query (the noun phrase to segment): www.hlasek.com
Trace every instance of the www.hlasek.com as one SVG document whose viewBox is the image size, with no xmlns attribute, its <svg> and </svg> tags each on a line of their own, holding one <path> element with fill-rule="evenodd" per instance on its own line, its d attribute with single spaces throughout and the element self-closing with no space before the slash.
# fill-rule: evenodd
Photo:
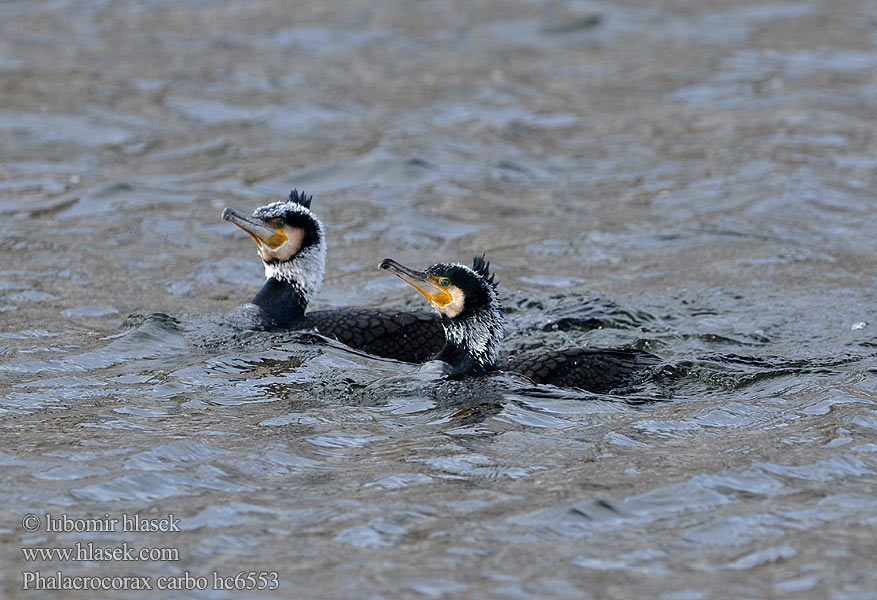
<svg viewBox="0 0 877 600">
<path fill-rule="evenodd" d="M 279 577 L 277 571 L 267 572 L 240 572 L 233 576 L 221 576 L 215 571 L 206 576 L 194 576 L 188 571 L 176 576 L 104 576 L 73 576 L 65 575 L 60 571 L 50 574 L 43 574 L 39 571 L 23 571 L 22 590 L 106 591 L 129 590 L 156 590 L 171 591 L 184 590 L 188 591 L 199 590 L 263 591 L 277 589 L 279 585 Z"/>
<path fill-rule="evenodd" d="M 103 547 L 92 542 L 84 543 L 78 542 L 72 547 L 25 547 L 21 548 L 25 561 L 31 562 L 38 561 L 47 562 L 51 561 L 76 562 L 93 561 L 97 562 L 110 561 L 125 561 L 174 562 L 180 560 L 179 549 L 171 547 L 163 548 L 131 548 L 127 542 L 115 547 Z"/>
</svg>

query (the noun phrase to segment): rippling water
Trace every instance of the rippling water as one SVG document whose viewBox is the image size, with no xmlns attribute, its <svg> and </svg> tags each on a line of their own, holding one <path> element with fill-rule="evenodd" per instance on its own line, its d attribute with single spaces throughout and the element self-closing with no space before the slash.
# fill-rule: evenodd
<svg viewBox="0 0 877 600">
<path fill-rule="evenodd" d="M 719 3 L 671 2 L 245 2 L 0 2 L 0 394 L 3 598 L 24 598 L 22 572 L 151 577 L 276 570 L 280 586 L 274 598 L 829 598 L 843 600 L 874 598 L 877 512 L 877 246 L 874 191 L 877 187 L 877 38 L 871 2 Z M 254 296 L 263 276 L 251 240 L 218 218 L 223 206 L 246 210 L 283 197 L 292 186 L 309 191 L 329 236 L 328 278 L 314 308 L 354 305 L 423 308 L 411 288 L 375 268 L 386 255 L 417 267 L 485 252 L 495 266 L 509 325 L 506 351 L 575 345 L 639 347 L 661 355 L 672 369 L 628 396 L 606 396 L 535 386 L 507 375 L 466 384 L 443 380 L 437 370 L 376 359 L 308 334 L 250 331 L 237 307 Z M 21 521 L 27 515 L 178 517 L 181 532 L 26 532 Z M 74 546 L 176 547 L 180 561 L 106 562 L 26 561 L 21 548 Z M 254 598 L 271 594 L 212 589 L 121 593 L 107 597 Z"/>
</svg>

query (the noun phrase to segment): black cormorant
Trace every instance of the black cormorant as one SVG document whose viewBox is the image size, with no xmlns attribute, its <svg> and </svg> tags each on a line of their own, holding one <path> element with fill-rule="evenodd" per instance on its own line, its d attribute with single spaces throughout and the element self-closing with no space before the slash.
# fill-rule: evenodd
<svg viewBox="0 0 877 600">
<path fill-rule="evenodd" d="M 443 348 L 432 358 L 446 362 L 453 375 L 478 375 L 497 370 L 511 371 L 524 375 L 537 384 L 545 383 L 563 387 L 579 388 L 598 393 L 603 393 L 632 383 L 637 374 L 662 362 L 652 354 L 635 350 L 574 348 L 525 354 L 511 357 L 503 363 L 498 363 L 500 345 L 504 335 L 504 321 L 495 290 L 497 284 L 489 271 L 489 265 L 482 256 L 475 258 L 472 268 L 459 264 L 435 264 L 424 271 L 412 270 L 391 259 L 385 259 L 380 266 L 401 278 L 423 294 L 441 318 L 446 337 Z"/>
<path fill-rule="evenodd" d="M 259 308 L 260 318 L 264 327 L 303 330 L 313 330 L 320 334 L 337 340 L 353 348 L 378 356 L 409 362 L 424 362 L 444 346 L 444 333 L 440 320 L 433 313 L 364 308 L 346 308 L 306 313 L 307 305 L 322 285 L 326 253 L 325 237 L 322 225 L 310 208 L 312 197 L 293 189 L 286 202 L 276 202 L 256 209 L 251 217 L 226 207 L 221 217 L 246 231 L 255 241 L 264 266 L 267 281 L 251 302 Z"/>
</svg>

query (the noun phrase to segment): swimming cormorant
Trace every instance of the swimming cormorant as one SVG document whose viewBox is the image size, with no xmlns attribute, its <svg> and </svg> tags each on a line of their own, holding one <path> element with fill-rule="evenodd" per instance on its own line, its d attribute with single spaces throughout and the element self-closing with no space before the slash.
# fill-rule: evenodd
<svg viewBox="0 0 877 600">
<path fill-rule="evenodd" d="M 511 357 L 503 363 L 498 363 L 500 346 L 504 333 L 504 322 L 495 290 L 497 283 L 489 271 L 489 265 L 482 256 L 475 258 L 472 268 L 459 264 L 435 264 L 424 271 L 415 271 L 391 259 L 385 259 L 379 266 L 401 278 L 423 294 L 441 318 L 446 340 L 442 348 L 433 358 L 448 364 L 453 375 L 478 375 L 497 370 L 512 371 L 526 376 L 535 383 L 577 388 L 603 393 L 630 383 L 644 369 L 660 364 L 661 360 L 652 354 L 635 350 L 574 348 L 525 354 Z"/>
<path fill-rule="evenodd" d="M 312 197 L 293 189 L 286 202 L 276 202 L 256 209 L 251 217 L 226 207 L 221 218 L 240 227 L 254 239 L 264 266 L 267 281 L 251 302 L 258 307 L 262 325 L 269 328 L 311 330 L 373 355 L 409 362 L 423 362 L 439 351 L 444 344 L 444 332 L 439 318 L 428 312 L 409 312 L 385 309 L 353 308 L 306 312 L 307 305 L 322 285 L 326 253 L 325 237 L 322 225 L 310 208 Z"/>
</svg>

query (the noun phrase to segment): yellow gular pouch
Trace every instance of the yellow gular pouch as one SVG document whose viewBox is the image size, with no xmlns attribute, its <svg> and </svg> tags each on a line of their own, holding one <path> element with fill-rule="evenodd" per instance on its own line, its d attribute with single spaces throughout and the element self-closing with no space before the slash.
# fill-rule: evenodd
<svg viewBox="0 0 877 600">
<path fill-rule="evenodd" d="M 263 246 L 267 246 L 271 249 L 276 249 L 283 245 L 287 241 L 287 237 L 282 229 L 266 238 L 261 237 L 255 233 L 246 229 L 244 230 L 248 233 L 257 245 L 260 250 L 262 250 Z"/>
<path fill-rule="evenodd" d="M 454 298 L 449 291 L 449 283 L 447 278 L 430 275 L 426 278 L 432 286 L 419 286 L 410 281 L 409 282 L 429 301 L 431 306 L 437 310 L 442 308 L 453 302 Z"/>
<path fill-rule="evenodd" d="M 262 257 L 266 262 L 273 260 L 285 261 L 289 260 L 300 251 L 305 237 L 305 233 L 303 229 L 285 226 L 274 234 L 265 239 L 261 239 L 262 244 L 259 245 L 259 250 Z"/>
<path fill-rule="evenodd" d="M 264 244 L 271 248 L 275 250 L 287 242 L 288 239 L 283 230 L 278 230 L 278 233 L 275 234 L 264 240 L 263 239 Z"/>
</svg>

